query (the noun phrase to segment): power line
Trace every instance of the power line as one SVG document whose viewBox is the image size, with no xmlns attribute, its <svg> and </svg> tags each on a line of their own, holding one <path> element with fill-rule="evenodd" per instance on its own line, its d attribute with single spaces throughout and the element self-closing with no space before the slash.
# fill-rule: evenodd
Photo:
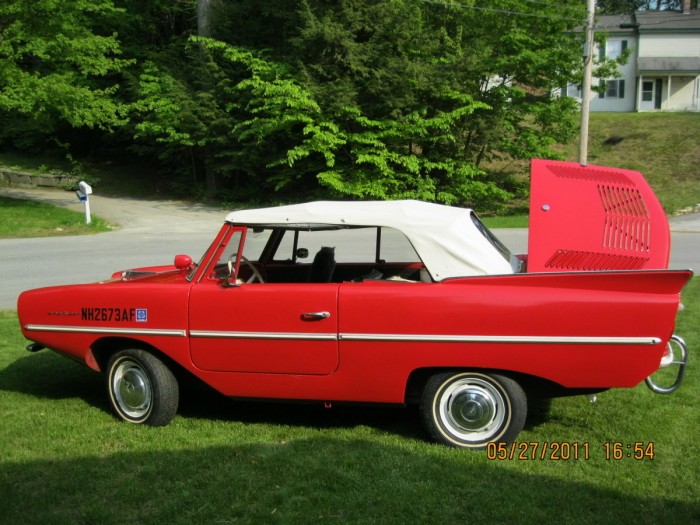
<svg viewBox="0 0 700 525">
<path fill-rule="evenodd" d="M 577 7 L 570 5 L 553 3 L 551 2 L 540 0 L 521 0 L 530 3 L 544 5 L 550 7 L 557 7 L 579 11 L 585 14 L 586 9 L 581 7 Z"/>
<path fill-rule="evenodd" d="M 438 5 L 445 7 L 454 7 L 467 10 L 474 10 L 484 12 L 488 12 L 518 16 L 538 18 L 567 21 L 581 22 L 581 19 L 536 13 L 530 13 L 478 6 L 470 6 L 454 2 L 449 3 L 436 0 L 419 0 L 424 3 Z M 564 7 L 568 7 L 561 4 L 551 4 L 544 2 L 540 2 L 536 0 L 526 0 L 534 3 Z"/>
</svg>

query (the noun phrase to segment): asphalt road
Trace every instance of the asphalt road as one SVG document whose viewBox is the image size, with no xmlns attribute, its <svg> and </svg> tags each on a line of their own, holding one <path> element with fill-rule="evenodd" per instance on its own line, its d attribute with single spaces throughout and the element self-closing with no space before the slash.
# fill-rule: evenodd
<svg viewBox="0 0 700 525">
<path fill-rule="evenodd" d="M 223 222 L 228 210 L 210 208 L 181 201 L 167 201 L 120 199 L 94 195 L 90 200 L 92 213 L 120 226 L 118 230 L 97 235 L 22 239 L 0 239 L 0 309 L 15 309 L 18 295 L 23 290 L 52 285 L 95 282 L 108 278 L 113 272 L 134 267 L 171 264 L 176 254 L 189 254 L 197 261 L 209 245 Z M 695 214 L 671 219 L 672 241 L 671 268 L 700 268 L 700 214 Z M 84 209 L 73 193 L 54 190 L 0 188 L 0 195 L 38 200 L 80 211 Z M 527 246 L 527 229 L 502 229 L 494 232 L 514 253 L 525 253 Z"/>
</svg>

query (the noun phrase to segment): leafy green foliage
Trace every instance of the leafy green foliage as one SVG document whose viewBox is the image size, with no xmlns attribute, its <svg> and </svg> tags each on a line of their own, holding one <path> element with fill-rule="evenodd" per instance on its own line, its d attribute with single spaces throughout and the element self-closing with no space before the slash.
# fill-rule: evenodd
<svg viewBox="0 0 700 525">
<path fill-rule="evenodd" d="M 132 111 L 139 113 L 139 122 L 134 126 L 139 136 L 153 138 L 158 142 L 176 144 L 182 146 L 190 146 L 201 145 L 201 140 L 196 139 L 202 133 L 203 123 L 190 117 L 195 113 L 196 105 L 189 95 L 188 88 L 167 72 L 160 70 L 154 63 L 147 63 L 139 78 L 139 91 L 140 99 L 132 105 Z"/>
<path fill-rule="evenodd" d="M 54 0 L 8 0 L 0 3 L 0 113 L 10 125 L 3 129 L 4 136 L 23 131 L 22 126 L 47 131 L 55 130 L 61 121 L 73 127 L 81 127 L 109 129 L 125 123 L 122 104 L 116 97 L 119 85 L 112 77 L 131 62 L 127 59 L 119 58 L 121 48 L 115 34 L 100 34 L 94 31 L 95 20 L 108 13 L 117 12 L 111 0 L 76 0 L 69 2 L 58 2 Z"/>
<path fill-rule="evenodd" d="M 324 146 L 330 145 L 338 147 L 331 155 L 326 148 L 323 152 L 327 168 L 317 175 L 320 183 L 333 189 L 337 192 L 359 198 L 385 199 L 400 198 L 411 198 L 449 203 L 469 202 L 473 203 L 491 199 L 502 200 L 507 195 L 485 179 L 485 174 L 470 164 L 453 159 L 440 157 L 442 146 L 454 144 L 456 137 L 452 134 L 454 122 L 467 117 L 477 108 L 486 106 L 465 100 L 465 105 L 451 112 L 437 115 L 431 118 L 414 112 L 400 120 L 371 120 L 356 111 L 348 110 L 346 128 L 354 131 L 338 130 L 332 139 L 318 141 L 318 133 L 314 135 L 300 147 L 289 152 L 290 165 L 299 156 L 311 155 L 319 142 Z M 350 158 L 350 163 L 335 163 L 338 156 Z"/>
<path fill-rule="evenodd" d="M 297 82 L 284 76 L 284 67 L 240 49 L 209 39 L 192 39 L 197 43 L 220 55 L 227 65 L 243 66 L 250 75 L 236 84 L 222 83 L 218 87 L 233 100 L 226 108 L 232 118 L 239 119 L 230 132 L 236 143 L 236 165 L 253 177 L 260 168 L 268 169 L 268 176 L 261 183 L 276 190 L 295 188 L 314 180 L 340 195 L 373 199 L 413 198 L 453 203 L 491 198 L 502 199 L 507 195 L 483 179 L 483 173 L 467 163 L 444 157 L 442 152 L 458 140 L 454 133 L 455 124 L 468 118 L 477 109 L 489 109 L 484 103 L 474 103 L 470 96 L 454 92 L 444 96 L 457 102 L 455 109 L 430 116 L 425 112 L 414 112 L 401 119 L 372 120 L 355 107 L 348 107 L 332 121 L 324 119 L 324 114 L 309 92 Z M 265 165 L 260 167 L 261 156 L 255 152 L 264 144 L 282 144 L 285 148 L 278 148 L 265 158 Z"/>
<path fill-rule="evenodd" d="M 23 74 L 21 96 L 0 89 L 0 110 L 27 115 L 36 127 L 43 117 L 57 133 L 67 133 L 55 124 L 111 129 L 108 139 L 156 163 L 190 192 L 206 182 L 209 191 L 240 199 L 285 195 L 386 199 L 413 198 L 456 204 L 497 204 L 511 198 L 514 188 L 484 169 L 491 161 L 559 156 L 554 145 L 569 140 L 575 131 L 573 101 L 551 97 L 554 89 L 576 80 L 580 70 L 581 33 L 574 31 L 585 14 L 578 2 L 566 0 L 553 4 L 523 0 L 496 0 L 485 6 L 416 0 L 304 0 L 300 1 L 182 2 L 121 0 L 75 1 L 43 28 L 26 29 L 23 25 L 38 8 L 53 13 L 59 5 L 49 1 L 12 0 L 5 12 L 18 24 L 0 27 L 24 35 L 11 46 L 10 74 Z M 38 78 L 45 80 L 52 96 L 31 85 Z M 49 97 L 45 115 L 34 109 Z M 66 75 L 59 83 L 53 73 Z M 42 76 L 33 69 L 37 60 Z M 63 34 L 60 23 L 71 29 Z"/>
<path fill-rule="evenodd" d="M 200 75 L 220 126 L 194 135 L 177 120 L 186 112 L 197 118 L 197 108 L 184 110 L 177 104 L 177 117 L 166 110 L 148 116 L 158 120 L 136 128 L 143 138 L 146 127 L 169 140 L 190 148 L 195 144 L 208 150 L 207 166 L 230 180 L 240 193 L 250 189 L 307 193 L 319 187 L 332 195 L 359 198 L 415 198 L 460 204 L 505 201 L 511 194 L 481 168 L 485 161 L 500 158 L 556 157 L 555 144 L 569 139 L 575 131 L 575 106 L 570 100 L 551 98 L 551 90 L 572 77 L 579 61 L 579 37 L 564 33 L 582 13 L 573 9 L 553 14 L 532 12 L 543 7 L 524 2 L 500 6 L 534 15 L 509 18 L 445 5 L 431 6 L 415 0 L 371 2 L 349 1 L 337 4 L 306 0 L 295 9 L 283 2 L 273 8 L 246 2 L 220 8 L 213 33 L 217 39 L 190 39 L 202 52 Z M 190 78 L 190 100 L 199 94 Z M 285 39 L 271 38 L 276 29 Z M 541 31 L 544 18 L 548 31 Z"/>
</svg>

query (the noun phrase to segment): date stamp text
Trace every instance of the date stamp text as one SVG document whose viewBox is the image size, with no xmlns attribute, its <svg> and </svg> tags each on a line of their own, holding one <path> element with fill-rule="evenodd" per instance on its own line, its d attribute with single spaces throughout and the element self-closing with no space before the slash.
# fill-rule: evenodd
<svg viewBox="0 0 700 525">
<path fill-rule="evenodd" d="M 488 460 L 508 460 L 531 461 L 535 460 L 544 461 L 570 461 L 588 460 L 594 457 L 602 457 L 608 461 L 631 460 L 653 460 L 655 455 L 654 442 L 633 442 L 627 443 L 619 441 L 611 441 L 595 446 L 588 442 L 557 442 L 522 441 L 524 442 L 500 443 L 488 443 L 486 450 Z"/>
</svg>

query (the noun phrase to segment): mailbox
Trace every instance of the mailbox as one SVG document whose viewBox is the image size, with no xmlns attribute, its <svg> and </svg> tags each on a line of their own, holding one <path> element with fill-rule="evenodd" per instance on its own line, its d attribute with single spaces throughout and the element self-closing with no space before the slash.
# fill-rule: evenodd
<svg viewBox="0 0 700 525">
<path fill-rule="evenodd" d="M 80 202 L 83 202 L 85 206 L 85 210 L 86 224 L 91 224 L 91 216 L 89 202 L 89 195 L 92 194 L 92 190 L 91 186 L 84 181 L 80 181 L 77 189 L 76 194 Z"/>
<path fill-rule="evenodd" d="M 92 189 L 90 185 L 83 181 L 79 182 L 79 189 L 75 192 L 81 202 L 86 202 L 88 199 L 88 195 L 92 194 Z"/>
</svg>

